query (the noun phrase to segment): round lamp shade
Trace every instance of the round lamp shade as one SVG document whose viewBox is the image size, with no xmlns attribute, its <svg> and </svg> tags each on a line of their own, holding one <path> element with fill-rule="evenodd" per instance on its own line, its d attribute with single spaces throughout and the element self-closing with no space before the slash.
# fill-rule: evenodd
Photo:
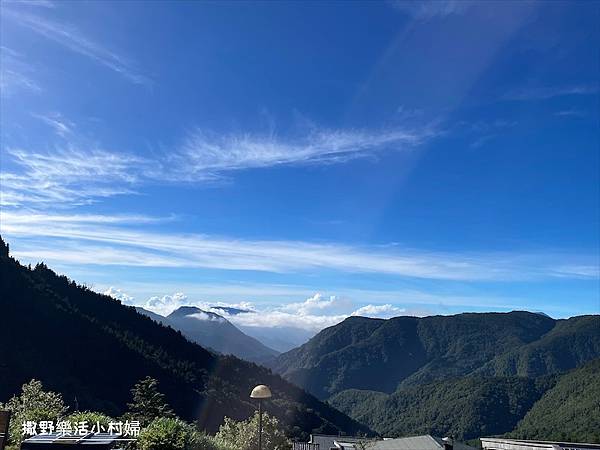
<svg viewBox="0 0 600 450">
<path fill-rule="evenodd" d="M 268 386 L 264 385 L 257 385 L 252 391 L 250 395 L 251 398 L 258 399 L 264 399 L 271 398 L 272 395 L 270 390 Z"/>
</svg>

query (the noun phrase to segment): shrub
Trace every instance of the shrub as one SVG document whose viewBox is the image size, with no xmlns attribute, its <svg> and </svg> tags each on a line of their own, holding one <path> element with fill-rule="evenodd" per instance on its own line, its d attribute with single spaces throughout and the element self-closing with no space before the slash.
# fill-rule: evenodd
<svg viewBox="0 0 600 450">
<path fill-rule="evenodd" d="M 258 431 L 259 417 L 257 412 L 254 416 L 245 421 L 238 422 L 226 417 L 224 423 L 220 428 L 215 437 L 215 441 L 220 445 L 228 446 L 237 450 L 253 450 L 257 448 L 258 438 Z M 291 444 L 283 432 L 279 427 L 278 419 L 265 413 L 263 416 L 263 423 L 262 446 L 263 450 L 286 450 L 291 448 Z"/>
<path fill-rule="evenodd" d="M 110 422 L 114 422 L 116 420 L 102 413 L 91 411 L 82 411 L 84 412 L 77 411 L 67 416 L 64 420 L 71 422 L 71 423 L 87 421 L 91 432 L 92 431 L 92 427 L 96 427 L 95 432 L 103 431 L 104 432 L 108 431 L 108 427 Z M 98 423 L 104 429 L 98 429 L 97 427 Z"/>
<path fill-rule="evenodd" d="M 146 377 L 135 384 L 131 390 L 133 401 L 128 404 L 128 412 L 125 416 L 135 420 L 139 420 L 142 425 L 146 426 L 157 418 L 172 418 L 176 416 L 167 402 L 164 395 L 158 389 L 158 381 L 150 377 Z"/>
<path fill-rule="evenodd" d="M 228 448 L 221 446 L 211 437 L 196 431 L 194 427 L 179 419 L 166 417 L 153 420 L 148 427 L 141 432 L 137 444 L 138 449 L 143 450 L 229 450 Z"/>
<path fill-rule="evenodd" d="M 20 395 L 12 397 L 6 404 L 0 405 L 0 409 L 5 409 L 12 412 L 11 421 L 9 431 L 9 444 L 17 446 L 27 437 L 22 434 L 22 423 L 26 421 L 33 421 L 38 423 L 41 421 L 51 421 L 55 423 L 65 415 L 68 409 L 64 403 L 61 395 L 57 393 L 49 391 L 44 391 L 42 383 L 37 380 L 33 379 L 28 383 L 24 384 Z"/>
<path fill-rule="evenodd" d="M 219 443 L 214 437 L 201 433 L 196 433 L 194 442 L 193 446 L 194 450 L 239 450 L 223 443 Z"/>
</svg>

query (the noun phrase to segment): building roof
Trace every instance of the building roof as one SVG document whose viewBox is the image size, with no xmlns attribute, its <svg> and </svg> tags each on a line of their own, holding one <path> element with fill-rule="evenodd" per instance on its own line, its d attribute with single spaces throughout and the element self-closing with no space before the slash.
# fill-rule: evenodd
<svg viewBox="0 0 600 450">
<path fill-rule="evenodd" d="M 91 445 L 98 449 L 110 448 L 121 439 L 121 435 L 105 433 L 89 433 L 85 435 L 65 435 L 56 433 L 50 434 L 42 434 L 33 436 L 23 441 L 21 445 L 21 450 L 25 450 L 34 449 L 38 450 L 53 449 L 51 450 L 72 449 L 80 445 L 90 446 Z"/>
<path fill-rule="evenodd" d="M 481 438 L 482 447 L 485 449 L 504 450 L 584 450 L 600 450 L 600 444 L 588 443 L 575 443 L 560 441 L 523 440 L 517 439 L 485 438 Z"/>
<path fill-rule="evenodd" d="M 360 442 L 366 440 L 370 440 L 369 438 L 332 435 L 313 434 L 311 436 L 310 443 L 319 445 L 319 450 L 328 450 L 331 448 L 336 448 L 336 442 L 353 443 Z"/>
<path fill-rule="evenodd" d="M 444 443 L 441 438 L 434 437 L 430 435 L 422 435 L 420 436 L 416 436 L 391 439 L 386 439 L 369 443 L 367 447 L 368 450 L 444 450 Z M 454 450 L 474 450 L 474 448 L 458 442 L 454 442 Z"/>
<path fill-rule="evenodd" d="M 425 435 L 383 440 L 361 437 L 353 437 L 333 435 L 325 435 L 315 434 L 311 436 L 309 443 L 318 445 L 320 450 L 329 450 L 333 448 L 351 449 L 356 447 L 352 445 L 360 442 L 365 443 L 368 450 L 444 450 L 444 443 L 441 438 Z M 458 442 L 454 442 L 454 450 L 475 450 L 474 448 Z"/>
</svg>

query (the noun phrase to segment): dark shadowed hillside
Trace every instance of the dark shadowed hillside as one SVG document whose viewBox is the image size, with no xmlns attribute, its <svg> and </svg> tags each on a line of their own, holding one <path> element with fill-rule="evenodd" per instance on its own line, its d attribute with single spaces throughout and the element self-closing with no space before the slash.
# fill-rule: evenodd
<svg viewBox="0 0 600 450">
<path fill-rule="evenodd" d="M 179 415 L 213 431 L 222 421 L 224 415 L 239 419 L 248 417 L 256 407 L 248 398 L 251 388 L 258 383 L 268 383 L 274 392 L 274 400 L 266 403 L 266 408 L 283 422 L 289 433 L 297 436 L 312 432 L 355 432 L 366 429 L 344 415 L 260 366 L 231 357 L 220 357 L 189 341 L 178 332 L 137 313 L 134 308 L 124 306 L 118 301 L 80 286 L 66 277 L 57 275 L 43 264 L 38 264 L 32 271 L 8 256 L 8 247 L 0 239 L 0 309 L 2 313 L 2 325 L 0 329 L 0 401 L 5 401 L 18 392 L 22 384 L 33 378 L 41 380 L 47 388 L 62 393 L 68 403 L 73 404 L 76 396 L 80 409 L 100 410 L 110 414 L 122 414 L 130 397 L 130 389 L 135 382 L 148 375 L 157 379 L 169 402 Z"/>
</svg>

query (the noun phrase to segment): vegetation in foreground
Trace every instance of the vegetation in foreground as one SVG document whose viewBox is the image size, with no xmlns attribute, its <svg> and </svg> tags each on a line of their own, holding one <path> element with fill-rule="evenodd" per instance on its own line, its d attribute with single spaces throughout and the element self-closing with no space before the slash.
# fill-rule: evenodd
<svg viewBox="0 0 600 450">
<path fill-rule="evenodd" d="M 214 436 L 209 435 L 195 425 L 187 422 L 176 416 L 158 389 L 158 382 L 148 376 L 135 385 L 131 391 L 133 399 L 128 410 L 122 417 L 113 418 L 94 411 L 77 411 L 70 413 L 60 394 L 44 390 L 41 381 L 33 380 L 23 386 L 20 395 L 12 397 L 6 404 L 0 404 L 0 409 L 11 410 L 12 416 L 9 433 L 8 450 L 17 450 L 25 437 L 22 433 L 22 423 L 28 421 L 54 421 L 65 420 L 73 423 L 85 421 L 89 424 L 99 423 L 106 428 L 111 421 L 131 419 L 141 421 L 142 429 L 137 442 L 127 443 L 127 450 L 254 450 L 258 437 L 258 412 L 245 421 L 236 421 L 227 417 Z M 265 413 L 263 417 L 263 450 L 286 450 L 291 448 L 291 444 L 281 427 L 278 419 Z"/>
</svg>

